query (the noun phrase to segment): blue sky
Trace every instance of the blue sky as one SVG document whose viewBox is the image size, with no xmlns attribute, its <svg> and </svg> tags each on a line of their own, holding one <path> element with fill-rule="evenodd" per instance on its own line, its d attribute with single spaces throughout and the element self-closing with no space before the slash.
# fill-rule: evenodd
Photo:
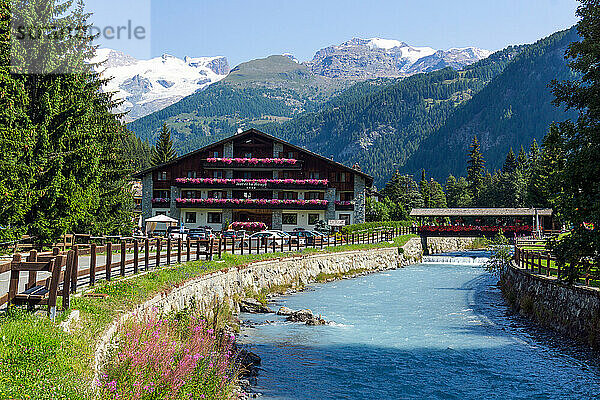
<svg viewBox="0 0 600 400">
<path fill-rule="evenodd" d="M 575 11 L 579 2 L 572 0 L 337 0 L 134 0 L 138 2 L 151 2 L 151 38 L 148 51 L 153 57 L 166 53 L 178 56 L 201 56 L 222 55 L 227 56 L 232 66 L 248 60 L 288 52 L 293 54 L 302 61 L 310 59 L 318 49 L 343 42 L 353 37 L 378 37 L 400 40 L 416 46 L 429 46 L 439 49 L 454 47 L 476 46 L 496 51 L 511 44 L 529 43 L 556 31 L 570 27 L 577 22 Z M 113 1 L 90 0 L 90 10 L 98 12 L 98 19 L 116 14 Z M 147 12 L 141 5 L 125 11 L 137 17 Z M 123 13 L 123 5 L 131 0 L 121 0 L 119 12 Z"/>
</svg>

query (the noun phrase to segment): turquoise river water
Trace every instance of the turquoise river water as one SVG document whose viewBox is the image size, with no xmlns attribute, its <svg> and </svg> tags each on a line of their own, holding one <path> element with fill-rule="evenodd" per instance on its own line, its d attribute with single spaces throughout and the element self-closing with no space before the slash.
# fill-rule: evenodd
<svg viewBox="0 0 600 400">
<path fill-rule="evenodd" d="M 600 399 L 600 371 L 598 354 L 533 326 L 523 319 L 510 314 L 496 285 L 497 279 L 487 273 L 477 259 L 457 259 L 458 264 L 447 258 L 439 258 L 443 263 L 430 262 L 392 271 L 332 283 L 312 285 L 309 290 L 291 296 L 279 298 L 273 307 L 284 305 L 293 309 L 309 308 L 335 324 L 317 327 L 285 322 L 285 318 L 272 315 L 242 315 L 242 319 L 252 321 L 256 326 L 242 331 L 248 348 L 259 355 L 263 362 L 255 390 L 261 393 L 264 400 L 279 399 L 584 399 Z"/>
</svg>

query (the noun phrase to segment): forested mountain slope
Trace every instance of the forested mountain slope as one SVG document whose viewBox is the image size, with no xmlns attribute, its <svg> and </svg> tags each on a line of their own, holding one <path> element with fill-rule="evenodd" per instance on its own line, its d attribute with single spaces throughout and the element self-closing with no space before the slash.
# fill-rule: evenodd
<svg viewBox="0 0 600 400">
<path fill-rule="evenodd" d="M 404 171 L 414 173 L 423 168 L 431 175 L 439 179 L 445 179 L 449 174 L 464 175 L 468 148 L 474 136 L 478 136 L 489 169 L 500 169 L 511 146 L 517 151 L 521 145 L 527 148 L 534 138 L 540 143 L 552 122 L 574 117 L 574 113 L 567 113 L 551 104 L 553 96 L 548 85 L 554 79 L 560 80 L 571 79 L 573 74 L 564 58 L 565 50 L 570 43 L 579 39 L 576 29 L 572 28 L 555 34 L 527 47 L 506 69 L 470 100 L 459 107 L 445 122 L 420 144 L 403 169 Z"/>
<path fill-rule="evenodd" d="M 295 143 L 349 165 L 359 162 L 362 169 L 373 175 L 380 185 L 414 153 L 421 141 L 442 124 L 456 106 L 468 100 L 503 70 L 510 61 L 521 51 L 521 47 L 510 47 L 460 71 L 449 68 L 429 73 L 415 75 L 404 79 L 371 81 L 356 85 L 332 100 L 318 112 L 303 114 L 283 124 L 273 124 L 262 127 L 267 131 Z"/>
</svg>

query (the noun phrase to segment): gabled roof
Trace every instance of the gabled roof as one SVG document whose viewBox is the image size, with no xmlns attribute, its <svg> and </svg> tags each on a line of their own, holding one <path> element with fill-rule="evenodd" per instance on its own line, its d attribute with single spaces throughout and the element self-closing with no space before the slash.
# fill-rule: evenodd
<svg viewBox="0 0 600 400">
<path fill-rule="evenodd" d="M 288 146 L 296 150 L 317 158 L 330 164 L 361 176 L 364 177 L 367 182 L 367 186 L 371 186 L 374 178 L 367 174 L 339 163 L 313 152 L 280 139 L 276 137 L 252 128 L 241 133 L 233 135 L 181 156 L 166 163 L 152 167 L 142 171 L 133 174 L 134 178 L 140 179 L 147 174 L 159 169 L 176 164 L 181 161 L 189 157 L 191 157 L 212 147 L 220 145 L 235 139 L 241 138 L 251 134 L 255 134 Z"/>
<path fill-rule="evenodd" d="M 416 208 L 411 211 L 410 216 L 415 217 L 496 217 L 509 216 L 513 217 L 522 216 L 535 216 L 537 212 L 537 216 L 552 216 L 554 210 L 550 209 L 522 208 L 440 208 L 434 208 L 430 209 L 420 208 Z"/>
</svg>

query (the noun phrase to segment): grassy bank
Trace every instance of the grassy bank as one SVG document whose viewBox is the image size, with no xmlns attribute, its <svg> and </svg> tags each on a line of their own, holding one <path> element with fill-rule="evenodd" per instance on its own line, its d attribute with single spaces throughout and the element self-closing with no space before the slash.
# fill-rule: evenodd
<svg viewBox="0 0 600 400">
<path fill-rule="evenodd" d="M 72 299 L 71 309 L 80 311 L 80 321 L 73 326 L 71 333 L 67 334 L 46 318 L 19 311 L 13 311 L 0 317 L 0 399 L 94 399 L 95 394 L 92 388 L 94 351 L 96 342 L 111 323 L 120 316 L 159 293 L 166 292 L 186 281 L 215 271 L 243 265 L 258 261 L 292 256 L 302 254 L 326 253 L 389 247 L 401 247 L 414 235 L 396 237 L 392 242 L 363 245 L 348 245 L 324 249 L 308 249 L 299 252 L 250 255 L 224 255 L 222 259 L 207 262 L 199 261 L 158 269 L 142 275 L 98 284 L 94 292 L 108 297 L 76 297 Z"/>
</svg>

